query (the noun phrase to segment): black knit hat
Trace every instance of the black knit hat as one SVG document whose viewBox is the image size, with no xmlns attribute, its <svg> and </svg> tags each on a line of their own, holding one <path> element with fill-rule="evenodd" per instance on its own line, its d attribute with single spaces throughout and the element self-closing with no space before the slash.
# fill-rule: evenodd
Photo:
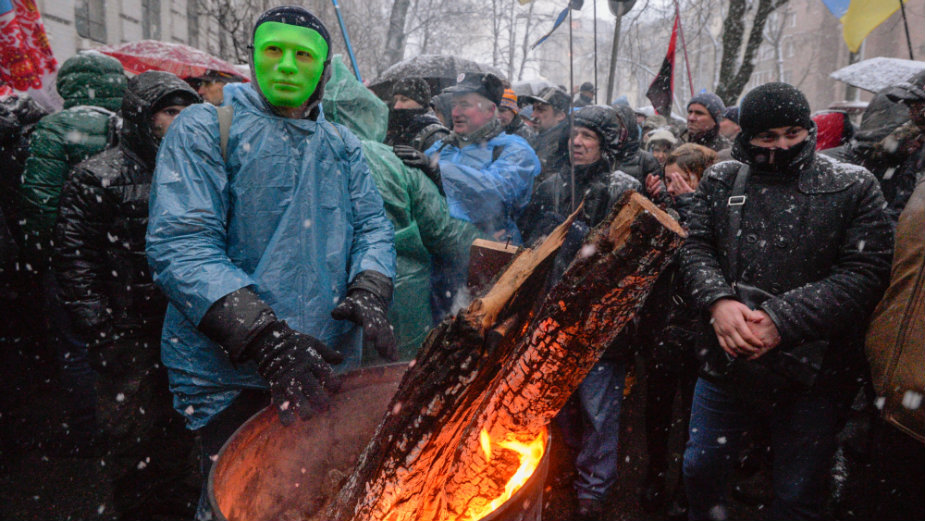
<svg viewBox="0 0 925 521">
<path fill-rule="evenodd" d="M 712 93 L 702 93 L 692 97 L 687 106 L 688 110 L 692 104 L 699 104 L 705 107 L 716 124 L 717 124 L 723 119 L 725 111 L 725 105 L 720 97 Z"/>
<path fill-rule="evenodd" d="M 457 76 L 457 82 L 455 85 L 445 88 L 443 92 L 455 94 L 476 93 L 484 97 L 496 105 L 500 105 L 504 90 L 502 80 L 492 73 L 479 73 L 467 72 Z"/>
<path fill-rule="evenodd" d="M 304 27 L 314 30 L 320 34 L 324 39 L 329 49 L 328 54 L 330 59 L 331 45 L 331 39 L 328 31 L 320 19 L 302 7 L 298 6 L 281 6 L 269 9 L 260 15 L 254 25 L 252 36 L 256 33 L 257 28 L 262 24 L 266 22 L 277 22 L 289 25 Z"/>
<path fill-rule="evenodd" d="M 738 125 L 739 121 L 739 108 L 736 106 L 731 106 L 726 108 L 723 115 L 724 119 L 728 119 Z"/>
<path fill-rule="evenodd" d="M 762 85 L 750 91 L 742 100 L 740 104 L 739 124 L 742 130 L 743 136 L 750 139 L 761 132 L 774 128 L 793 126 L 799 126 L 809 129 L 814 127 L 808 101 L 804 94 L 793 86 L 786 83 L 776 82 Z"/>
<path fill-rule="evenodd" d="M 405 96 L 413 100 L 423 107 L 427 107 L 431 98 L 431 94 L 430 87 L 424 79 L 419 77 L 410 77 L 408 78 L 403 78 L 395 82 L 392 89 L 392 96 L 399 95 Z"/>
</svg>

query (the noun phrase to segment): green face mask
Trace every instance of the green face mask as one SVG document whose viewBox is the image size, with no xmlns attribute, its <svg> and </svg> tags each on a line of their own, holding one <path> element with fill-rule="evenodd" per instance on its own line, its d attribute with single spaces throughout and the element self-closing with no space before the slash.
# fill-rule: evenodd
<svg viewBox="0 0 925 521">
<path fill-rule="evenodd" d="M 323 37 L 316 31 L 308 28 L 275 22 L 265 22 L 257 28 L 254 38 L 254 69 L 257 83 L 266 99 L 274 106 L 287 107 L 300 107 L 310 98 L 317 88 L 328 54 L 328 46 Z"/>
</svg>

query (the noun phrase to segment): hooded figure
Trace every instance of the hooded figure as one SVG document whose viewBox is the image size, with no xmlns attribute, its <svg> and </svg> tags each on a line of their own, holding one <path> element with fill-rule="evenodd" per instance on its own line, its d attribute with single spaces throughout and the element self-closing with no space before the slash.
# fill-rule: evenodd
<svg viewBox="0 0 925 521">
<path fill-rule="evenodd" d="M 64 100 L 64 110 L 44 117 L 36 126 L 31 138 L 29 158 L 26 162 L 20 193 L 21 213 L 26 249 L 34 269 L 48 266 L 52 249 L 49 243 L 57 214 L 60 194 L 70 169 L 79 162 L 96 154 L 117 141 L 120 122 L 118 114 L 127 80 L 121 64 L 115 59 L 97 52 L 88 51 L 80 53 L 64 62 L 57 75 L 56 88 Z"/>
<path fill-rule="evenodd" d="M 182 485 L 193 470 L 185 464 L 194 442 L 173 409 L 157 347 L 167 301 L 153 283 L 145 256 L 145 236 L 148 219 L 148 203 L 157 149 L 164 129 L 182 108 L 202 100 L 187 83 L 170 73 L 149 71 L 130 79 L 122 104 L 123 123 L 120 144 L 76 165 L 62 193 L 55 235 L 54 267 L 62 289 L 61 297 L 75 328 L 89 343 L 90 358 L 106 396 L 122 395 L 122 400 L 103 399 L 99 403 L 101 429 L 107 434 L 107 471 L 114 485 L 116 509 L 123 519 L 164 514 L 191 516 L 197 493 Z M 138 470 L 137 461 L 150 457 L 149 465 Z"/>
<path fill-rule="evenodd" d="M 655 202 L 665 205 L 669 202 L 666 191 L 661 180 L 662 168 L 659 162 L 650 152 L 640 149 L 641 141 L 641 130 L 636 121 L 635 112 L 628 106 L 618 105 L 614 107 L 623 125 L 628 129 L 626 137 L 618 146 L 614 157 L 615 161 L 615 168 L 634 178 L 642 184 L 644 194 Z M 651 175 L 658 178 L 655 183 L 647 182 Z M 658 188 L 650 189 L 649 184 Z"/>
<path fill-rule="evenodd" d="M 398 358 L 405 361 L 413 359 L 433 324 L 430 300 L 422 297 L 431 293 L 431 273 L 432 259 L 445 263 L 459 263 L 463 272 L 468 264 L 469 248 L 473 240 L 480 236 L 478 230 L 470 223 L 450 217 L 446 201 L 433 182 L 418 169 L 406 166 L 382 141 L 386 133 L 387 110 L 385 104 L 359 82 L 338 56 L 334 56 L 332 75 L 324 96 L 325 112 L 330 121 L 344 124 L 360 138 L 365 158 L 384 202 L 386 212 L 395 229 L 396 269 L 394 302 L 388 314 L 398 340 Z M 363 365 L 378 362 L 374 352 L 364 351 Z"/>
<path fill-rule="evenodd" d="M 584 200 L 583 210 L 570 229 L 556 260 L 550 280 L 558 280 L 577 253 L 586 234 L 604 219 L 625 191 L 642 189 L 639 182 L 614 168 L 621 146 L 627 140 L 627 130 L 612 107 L 589 104 L 574 113 L 574 125 L 570 141 L 570 163 L 538 186 L 521 222 L 530 241 L 535 241 L 559 224 Z M 572 399 L 557 419 L 568 440 L 578 440 L 576 461 L 577 477 L 574 484 L 579 502 L 579 518 L 584 519 L 600 519 L 603 511 L 603 502 L 617 478 L 617 443 L 625 366 L 620 357 L 621 350 L 616 346 L 608 350 L 583 381 Z M 622 338 L 615 343 L 622 345 Z"/>
<path fill-rule="evenodd" d="M 866 321 L 883 292 L 889 275 L 892 246 L 890 224 L 878 182 L 867 170 L 815 154 L 815 129 L 805 95 L 786 83 L 769 83 L 749 91 L 740 104 L 740 131 L 731 154 L 736 160 L 715 164 L 702 179 L 688 211 L 689 235 L 677 258 L 694 309 L 703 316 L 702 324 L 706 331 L 695 351 L 702 362 L 695 388 L 683 468 L 691 519 L 725 518 L 728 469 L 742 447 L 743 434 L 757 423 L 769 426 L 774 460 L 774 498 L 769 510 L 772 519 L 819 519 L 826 499 L 825 491 L 840 418 L 855 394 L 865 366 L 861 342 Z"/>
<path fill-rule="evenodd" d="M 345 127 L 326 121 L 319 106 L 330 70 L 329 35 L 321 21 L 301 7 L 277 7 L 264 12 L 254 24 L 253 83 L 226 85 L 225 100 L 230 109 L 201 104 L 184 111 L 171 126 L 158 153 L 147 238 L 147 252 L 156 282 L 169 299 L 162 337 L 162 360 L 168 371 L 175 408 L 185 416 L 189 428 L 200 432 L 204 478 L 213 456 L 241 422 L 272 400 L 284 425 L 328 407 L 327 393 L 339 388 L 332 363 L 342 371 L 360 366 L 362 341 L 388 359 L 395 358 L 395 342 L 386 314 L 391 297 L 395 260 L 393 229 L 363 156 L 359 140 Z M 220 120 L 229 122 L 225 151 Z M 209 510 L 205 494 L 200 504 L 201 517 Z"/>
</svg>

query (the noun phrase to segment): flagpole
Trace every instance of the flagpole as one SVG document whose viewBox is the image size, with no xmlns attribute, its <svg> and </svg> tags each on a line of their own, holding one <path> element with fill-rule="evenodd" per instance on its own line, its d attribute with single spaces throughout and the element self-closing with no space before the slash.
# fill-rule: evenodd
<svg viewBox="0 0 925 521">
<path fill-rule="evenodd" d="M 694 95 L 694 90 L 688 56 L 685 39 L 684 37 L 681 19 L 679 4 L 678 0 L 675 0 L 676 13 L 678 24 L 679 35 L 681 39 L 687 73 L 689 81 L 690 92 L 692 98 Z"/>
<path fill-rule="evenodd" d="M 569 92 L 568 96 L 569 102 L 568 108 L 569 138 L 568 148 L 570 169 L 571 191 L 571 211 L 575 211 L 576 205 L 575 172 L 574 165 L 571 160 L 571 156 L 570 145 L 573 126 L 573 118 L 572 109 L 574 86 L 573 53 L 573 41 L 572 4 L 570 0 L 568 11 L 569 33 Z"/>
<path fill-rule="evenodd" d="M 353 50 L 343 18 L 338 0 L 332 0 L 332 2 L 338 22 L 340 26 L 348 54 L 358 81 L 362 82 L 363 80 Z"/>
<path fill-rule="evenodd" d="M 904 24 L 905 32 L 909 54 L 910 56 L 910 60 L 914 60 L 913 49 L 911 42 L 906 14 L 904 4 L 904 0 L 899 0 L 902 17 Z"/>
<path fill-rule="evenodd" d="M 594 70 L 594 103 L 598 104 L 597 93 L 599 88 L 598 77 L 598 64 L 597 57 L 598 59 L 597 40 L 597 0 L 593 0 L 593 28 L 594 44 L 593 48 Z"/>
</svg>

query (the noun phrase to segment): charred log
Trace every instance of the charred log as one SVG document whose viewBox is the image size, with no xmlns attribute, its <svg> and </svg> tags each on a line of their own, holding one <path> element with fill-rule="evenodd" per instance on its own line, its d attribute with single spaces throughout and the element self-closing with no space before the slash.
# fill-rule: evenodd
<svg viewBox="0 0 925 521">
<path fill-rule="evenodd" d="M 545 427 L 642 304 L 653 283 L 684 235 L 678 224 L 642 196 L 628 193 L 605 221 L 593 230 L 561 280 L 540 300 L 547 273 L 571 223 L 570 219 L 535 248 L 520 252 L 487 293 L 455 317 L 432 330 L 413 366 L 408 370 L 376 434 L 324 518 L 332 521 L 365 520 L 478 520 L 518 468 L 520 458 L 506 442 L 530 443 L 542 435 Z M 486 452 L 486 437 L 493 441 Z"/>
</svg>

